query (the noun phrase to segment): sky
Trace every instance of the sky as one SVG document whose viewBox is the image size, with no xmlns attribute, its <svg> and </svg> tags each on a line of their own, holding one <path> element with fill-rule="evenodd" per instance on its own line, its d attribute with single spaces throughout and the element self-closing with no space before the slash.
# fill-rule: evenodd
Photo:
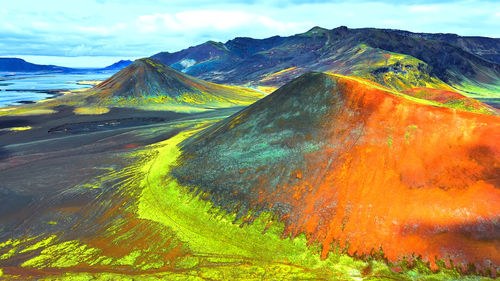
<svg viewBox="0 0 500 281">
<path fill-rule="evenodd" d="M 343 1 L 335 0 L 325 1 L 319 0 L 293 1 L 277 0 L 147 0 L 81 0 L 77 1 L 59 0 L 0 0 L 0 57 L 19 57 L 35 63 L 79 67 L 102 67 L 122 59 L 135 59 L 149 56 L 162 51 L 172 52 L 211 40 L 225 42 L 235 37 L 265 38 L 276 35 L 286 36 L 304 32 L 316 25 L 331 29 L 342 25 L 352 28 L 368 27 L 402 29 L 415 32 L 452 33 L 500 38 L 500 0 L 417 0 L 401 1 L 359 0 Z"/>
</svg>

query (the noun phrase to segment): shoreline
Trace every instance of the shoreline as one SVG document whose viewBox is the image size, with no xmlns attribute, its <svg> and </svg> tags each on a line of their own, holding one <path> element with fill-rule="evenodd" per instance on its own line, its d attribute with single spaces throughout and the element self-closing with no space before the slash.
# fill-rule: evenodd
<svg viewBox="0 0 500 281">
<path fill-rule="evenodd" d="M 43 94 L 47 95 L 47 96 L 37 100 L 26 100 L 20 99 L 4 106 L 0 104 L 0 109 L 4 109 L 14 107 L 16 107 L 29 104 L 35 104 L 41 101 L 53 99 L 71 92 L 75 90 L 54 89 L 48 90 L 25 89 L 14 89 L 16 90 L 10 89 L 2 90 L 0 93 L 5 92 L 30 92 L 39 94 Z"/>
<path fill-rule="evenodd" d="M 3 73 L 0 76 L 0 109 L 4 110 L 10 108 L 16 108 L 24 105 L 35 104 L 48 100 L 54 99 L 64 95 L 87 90 L 107 79 L 111 73 L 107 74 L 89 73 L 86 75 L 65 75 L 59 76 L 63 73 L 47 73 Z M 53 78 L 47 77 L 52 75 Z"/>
<path fill-rule="evenodd" d="M 81 81 L 76 81 L 76 84 L 79 85 L 86 85 L 95 86 L 101 83 L 106 80 L 79 80 Z"/>
<path fill-rule="evenodd" d="M 28 92 L 47 95 L 47 96 L 37 100 L 26 100 L 22 99 L 12 102 L 11 104 L 3 105 L 0 104 L 0 109 L 22 106 L 22 105 L 39 103 L 41 101 L 50 100 L 68 94 L 87 90 L 100 83 L 105 80 L 83 80 L 74 82 L 74 84 L 78 85 L 91 86 L 89 87 L 84 87 L 77 89 L 51 89 L 47 90 L 31 89 L 4 89 L 0 90 L 0 93 L 5 92 Z"/>
</svg>

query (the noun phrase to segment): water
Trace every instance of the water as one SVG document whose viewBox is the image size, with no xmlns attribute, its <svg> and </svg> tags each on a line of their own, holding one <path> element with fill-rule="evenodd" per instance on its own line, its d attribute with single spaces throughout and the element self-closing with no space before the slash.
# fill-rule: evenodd
<svg viewBox="0 0 500 281">
<path fill-rule="evenodd" d="M 51 97 L 59 91 L 80 89 L 93 87 L 90 85 L 83 85 L 77 84 L 78 81 L 89 80 L 105 80 L 114 74 L 114 72 L 96 72 L 92 73 L 39 73 L 35 74 L 31 73 L 0 73 L 0 107 L 15 105 L 33 102 Z"/>
</svg>

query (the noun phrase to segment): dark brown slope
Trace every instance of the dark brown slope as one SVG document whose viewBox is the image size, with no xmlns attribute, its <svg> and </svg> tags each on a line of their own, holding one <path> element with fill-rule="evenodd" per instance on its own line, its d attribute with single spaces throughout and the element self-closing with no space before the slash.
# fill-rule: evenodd
<svg viewBox="0 0 500 281">
<path fill-rule="evenodd" d="M 406 31 L 398 30 L 389 30 L 389 31 L 407 36 L 410 36 L 418 38 L 424 38 L 448 43 L 457 46 L 466 51 L 498 64 L 500 64 L 500 38 L 492 38 L 480 36 L 460 36 L 456 34 L 444 33 L 415 33 Z"/>
<path fill-rule="evenodd" d="M 215 84 L 198 79 L 183 73 L 161 63 L 153 59 L 139 59 L 110 78 L 91 89 L 92 94 L 89 100 L 99 103 L 103 101 L 128 102 L 145 102 L 149 101 L 158 103 L 169 104 L 180 104 L 193 106 L 224 107 L 250 104 L 263 96 L 263 94 L 247 88 L 235 87 Z"/>
<path fill-rule="evenodd" d="M 332 72 L 367 78 L 378 83 L 400 90 L 405 90 L 414 87 L 425 87 L 417 81 L 424 80 L 428 83 L 437 83 L 441 81 L 464 90 L 469 90 L 471 84 L 491 91 L 500 84 L 500 65 L 493 61 L 480 55 L 480 51 L 473 48 L 466 48 L 452 40 L 439 40 L 409 35 L 389 30 L 373 29 L 352 29 L 341 27 L 330 30 L 316 27 L 307 32 L 287 37 L 276 36 L 260 40 L 249 38 L 236 38 L 225 43 L 218 43 L 216 48 L 211 44 L 201 45 L 174 53 L 159 53 L 152 57 L 179 68 L 181 61 L 187 60 L 191 62 L 188 67 L 182 66 L 183 71 L 209 81 L 242 85 L 248 83 L 257 86 L 280 86 L 308 71 Z M 294 71 L 272 83 L 266 80 L 268 76 L 295 67 Z M 408 85 L 399 86 L 399 83 L 391 83 L 382 74 L 389 76 L 400 75 L 403 81 L 409 80 Z M 406 57 L 400 58 L 397 63 L 388 64 L 384 57 L 402 53 Z M 407 62 L 415 57 L 419 62 Z M 493 44 L 490 48 L 497 48 Z"/>
</svg>

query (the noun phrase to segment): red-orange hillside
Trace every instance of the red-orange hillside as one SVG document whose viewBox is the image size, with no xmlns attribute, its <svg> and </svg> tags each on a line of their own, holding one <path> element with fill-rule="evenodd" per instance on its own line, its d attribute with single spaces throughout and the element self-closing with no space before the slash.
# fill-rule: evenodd
<svg viewBox="0 0 500 281">
<path fill-rule="evenodd" d="M 480 268 L 500 266 L 500 146 L 500 117 L 423 104 L 358 79 L 315 73 L 302 76 L 185 145 L 183 163 L 173 173 L 182 183 L 195 186 L 205 193 L 204 197 L 223 208 L 243 214 L 250 210 L 275 212 L 285 221 L 287 233 L 294 236 L 304 232 L 310 241 L 317 241 L 322 244 L 322 255 L 326 256 L 336 242 L 351 255 L 370 254 L 381 249 L 389 260 L 398 262 L 401 258 L 421 255 L 434 269 L 436 260 L 452 260 L 454 265 L 471 263 Z"/>
</svg>

